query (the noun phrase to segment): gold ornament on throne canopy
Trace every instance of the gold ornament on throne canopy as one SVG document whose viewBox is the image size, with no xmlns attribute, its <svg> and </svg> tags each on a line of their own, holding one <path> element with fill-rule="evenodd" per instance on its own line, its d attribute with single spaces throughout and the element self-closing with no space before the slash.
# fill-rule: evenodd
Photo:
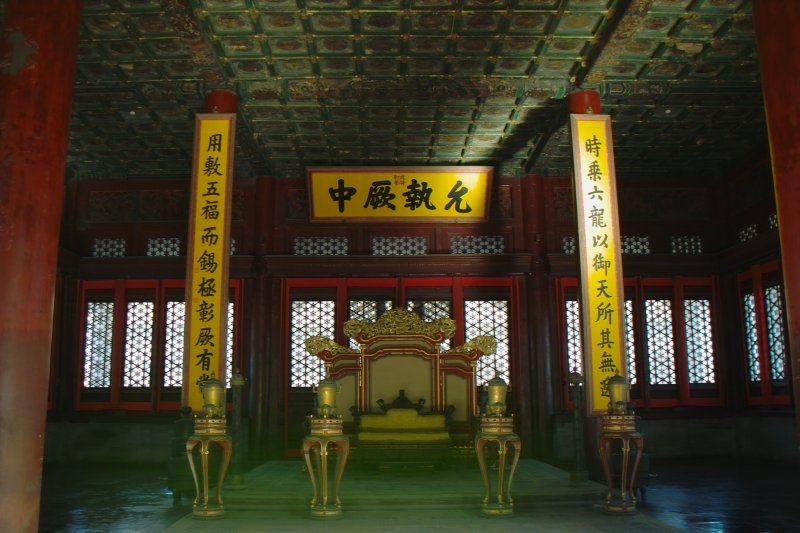
<svg viewBox="0 0 800 533">
<path fill-rule="evenodd" d="M 359 351 L 339 344 L 332 340 L 322 336 L 311 336 L 304 341 L 305 349 L 311 354 L 316 356 L 320 354 L 325 353 L 335 356 L 339 354 L 356 354 L 360 353 Z"/>
<path fill-rule="evenodd" d="M 453 337 L 456 329 L 455 322 L 451 319 L 439 319 L 428 322 L 424 321 L 414 312 L 399 308 L 394 308 L 385 312 L 374 322 L 362 320 L 350 320 L 344 323 L 344 334 L 360 342 L 365 339 L 379 336 L 400 335 L 421 335 L 429 337 L 440 342 Z"/>
<path fill-rule="evenodd" d="M 497 345 L 497 341 L 495 337 L 491 336 L 478 336 L 471 339 L 459 346 L 443 352 L 444 353 L 469 353 L 477 351 L 484 355 L 491 355 L 496 351 Z"/>
</svg>

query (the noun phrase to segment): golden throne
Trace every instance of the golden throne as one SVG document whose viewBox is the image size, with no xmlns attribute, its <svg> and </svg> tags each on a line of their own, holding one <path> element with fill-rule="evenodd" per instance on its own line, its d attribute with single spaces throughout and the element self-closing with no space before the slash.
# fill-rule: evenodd
<svg viewBox="0 0 800 533">
<path fill-rule="evenodd" d="M 338 405 L 353 405 L 349 413 L 343 413 L 347 426 L 353 428 L 358 455 L 374 455 L 384 459 L 430 455 L 434 449 L 447 451 L 451 444 L 469 444 L 471 437 L 471 422 L 478 413 L 476 373 L 476 362 L 482 355 L 494 353 L 497 340 L 488 336 L 477 337 L 458 347 L 442 351 L 441 344 L 455 334 L 455 322 L 449 318 L 425 322 L 410 310 L 390 309 L 373 322 L 361 320 L 350 320 L 344 324 L 344 333 L 359 344 L 359 350 L 343 346 L 323 337 L 309 337 L 305 344 L 310 353 L 321 358 L 325 363 L 329 379 L 335 380 L 339 387 Z M 421 449 L 424 454 L 413 453 Z"/>
</svg>

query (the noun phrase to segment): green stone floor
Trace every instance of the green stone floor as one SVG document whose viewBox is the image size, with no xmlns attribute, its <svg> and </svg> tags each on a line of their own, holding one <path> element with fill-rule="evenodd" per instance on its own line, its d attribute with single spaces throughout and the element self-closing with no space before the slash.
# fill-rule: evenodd
<svg viewBox="0 0 800 533">
<path fill-rule="evenodd" d="M 627 516 L 608 516 L 602 512 L 601 504 L 605 491 L 604 487 L 591 481 L 571 486 L 567 472 L 531 459 L 522 459 L 513 483 L 514 516 L 503 518 L 485 518 L 480 513 L 483 494 L 482 480 L 477 465 L 459 465 L 444 469 L 387 469 L 348 467 L 341 485 L 342 516 L 336 519 L 318 520 L 310 518 L 309 501 L 312 493 L 309 478 L 300 461 L 276 461 L 267 463 L 249 472 L 243 488 L 228 486 L 224 493 L 226 514 L 223 518 L 205 519 L 186 516 L 169 527 L 168 532 L 334 531 L 414 532 L 419 531 L 486 532 L 541 531 L 601 532 L 606 531 L 677 531 L 642 512 Z"/>
<path fill-rule="evenodd" d="M 546 464 L 524 459 L 514 484 L 515 516 L 507 519 L 481 518 L 482 483 L 476 466 L 470 465 L 447 471 L 365 471 L 348 464 L 342 486 L 343 518 L 325 523 L 309 518 L 310 483 L 299 459 L 271 461 L 245 473 L 245 485 L 238 489 L 229 484 L 225 490 L 226 516 L 216 520 L 198 520 L 191 517 L 191 501 L 186 496 L 175 506 L 163 465 L 67 464 L 45 464 L 43 480 L 40 533 L 156 533 L 164 531 L 185 531 L 230 533 L 254 531 L 349 531 L 382 532 L 452 531 L 459 533 L 505 531 L 610 532 L 688 531 L 694 533 L 800 531 L 797 481 L 800 477 L 800 462 L 783 462 L 733 456 L 689 458 L 651 459 L 647 499 L 639 502 L 634 516 L 606 516 L 601 509 L 604 489 L 594 482 L 570 488 L 567 473 Z"/>
</svg>

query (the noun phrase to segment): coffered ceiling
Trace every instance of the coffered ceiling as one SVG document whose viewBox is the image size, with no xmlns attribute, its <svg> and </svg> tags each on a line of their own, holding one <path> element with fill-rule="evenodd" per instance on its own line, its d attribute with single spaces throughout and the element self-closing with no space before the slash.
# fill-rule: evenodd
<svg viewBox="0 0 800 533">
<path fill-rule="evenodd" d="M 235 169 L 238 179 L 268 174 L 277 178 L 302 176 L 308 165 L 495 165 L 504 176 L 535 172 L 567 176 L 570 162 L 565 95 L 577 88 L 599 90 L 605 112 L 612 115 L 618 176 L 717 176 L 767 149 L 750 0 L 84 0 L 68 160 L 70 179 L 189 178 L 195 113 L 203 110 L 205 91 L 218 88 L 234 89 L 239 98 Z"/>
</svg>

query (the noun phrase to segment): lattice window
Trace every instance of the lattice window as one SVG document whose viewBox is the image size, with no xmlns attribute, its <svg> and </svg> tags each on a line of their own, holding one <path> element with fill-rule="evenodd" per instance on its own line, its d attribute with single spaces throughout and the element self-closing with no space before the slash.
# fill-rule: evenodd
<svg viewBox="0 0 800 533">
<path fill-rule="evenodd" d="M 740 229 L 739 234 L 738 234 L 740 242 L 745 242 L 754 238 L 757 236 L 757 228 L 755 224 L 751 224 Z"/>
<path fill-rule="evenodd" d="M 122 238 L 115 239 L 105 238 L 94 240 L 92 254 L 93 257 L 124 257 L 126 253 L 126 240 Z"/>
<path fill-rule="evenodd" d="M 349 305 L 348 318 L 351 320 L 363 320 L 373 322 L 387 310 L 392 309 L 392 301 L 388 300 L 383 301 L 365 300 L 350 300 Z M 355 339 L 349 338 L 349 346 L 354 349 L 360 349 L 360 344 Z"/>
<path fill-rule="evenodd" d="M 582 339 L 581 335 L 580 312 L 579 302 L 576 300 L 567 300 L 565 303 L 565 318 L 567 349 L 567 358 L 568 372 L 577 372 L 583 375 Z"/>
<path fill-rule="evenodd" d="M 768 348 L 769 354 L 769 365 L 772 381 L 778 381 L 785 380 L 785 337 L 782 304 L 782 291 L 780 285 L 774 285 L 764 289 L 764 302 L 766 318 Z"/>
<path fill-rule="evenodd" d="M 671 250 L 673 254 L 702 254 L 702 238 L 696 235 L 692 236 L 671 236 Z"/>
<path fill-rule="evenodd" d="M 177 237 L 173 237 L 169 238 L 148 238 L 146 252 L 147 256 L 163 257 L 172 256 L 179 256 L 181 248 L 181 240 Z"/>
<path fill-rule="evenodd" d="M 778 229 L 778 220 L 777 213 L 773 213 L 769 215 L 768 220 L 768 224 L 770 229 Z"/>
<path fill-rule="evenodd" d="M 645 316 L 647 335 L 648 358 L 650 373 L 649 377 L 651 385 L 672 384 L 676 383 L 674 343 L 671 300 L 645 300 Z"/>
<path fill-rule="evenodd" d="M 710 303 L 707 299 L 684 300 L 684 311 L 686 330 L 686 348 L 688 360 L 688 375 L 690 384 L 715 383 L 715 372 Z"/>
<path fill-rule="evenodd" d="M 424 237 L 372 237 L 372 255 L 384 256 L 391 255 L 407 256 L 410 255 L 427 255 L 427 239 Z"/>
<path fill-rule="evenodd" d="M 348 255 L 348 237 L 295 237 L 293 251 L 294 255 L 318 255 L 322 256 L 341 255 Z"/>
<path fill-rule="evenodd" d="M 234 332 L 235 309 L 234 302 L 229 302 L 228 305 L 227 328 L 226 337 L 226 387 L 230 389 L 230 381 L 233 374 Z"/>
<path fill-rule="evenodd" d="M 497 341 L 497 350 L 493 355 L 481 357 L 478 361 L 477 372 L 477 381 L 479 385 L 483 385 L 497 375 L 510 384 L 510 343 L 508 302 L 504 300 L 465 300 L 465 339 L 470 339 L 482 335 L 490 335 L 495 337 Z"/>
<path fill-rule="evenodd" d="M 416 313 L 423 321 L 431 321 L 441 319 L 451 318 L 451 302 L 448 300 L 409 300 L 407 303 L 407 309 Z"/>
<path fill-rule="evenodd" d="M 626 348 L 627 363 L 628 377 L 630 385 L 634 385 L 637 381 L 636 370 L 636 354 L 635 337 L 633 300 L 625 299 L 625 326 Z"/>
<path fill-rule="evenodd" d="M 154 313 L 154 302 L 127 302 L 126 329 L 123 370 L 123 387 L 129 387 L 146 388 L 150 386 L 151 364 L 153 345 Z"/>
<path fill-rule="evenodd" d="M 748 373 L 751 382 L 759 382 L 761 379 L 761 374 L 759 362 L 759 355 L 758 332 L 754 293 L 748 293 L 743 296 L 743 309 L 746 347 L 747 351 Z"/>
<path fill-rule="evenodd" d="M 310 336 L 318 335 L 333 339 L 335 332 L 335 301 L 315 301 L 298 300 L 291 302 L 290 345 L 290 387 L 310 387 L 317 384 L 324 376 L 324 365 L 321 359 L 308 353 L 304 344 L 305 340 Z"/>
<path fill-rule="evenodd" d="M 87 307 L 83 370 L 83 386 L 90 388 L 100 387 L 105 388 L 110 387 L 111 381 L 111 368 L 113 340 L 114 302 L 88 302 Z"/>
<path fill-rule="evenodd" d="M 451 254 L 500 254 L 504 253 L 504 240 L 503 236 L 450 236 L 450 248 Z"/>
<path fill-rule="evenodd" d="M 183 356 L 185 323 L 185 303 L 177 301 L 168 301 L 166 309 L 165 362 L 163 384 L 168 387 L 182 387 Z M 228 302 L 228 310 L 226 343 L 226 387 L 230 388 L 230 381 L 234 370 L 233 366 L 235 319 L 235 306 L 234 302 Z"/>
<path fill-rule="evenodd" d="M 422 320 L 427 322 L 441 319 L 452 318 L 451 303 L 449 300 L 408 300 L 405 308 L 416 313 Z M 451 346 L 451 339 L 447 339 L 441 343 L 441 350 L 448 350 Z"/>
<path fill-rule="evenodd" d="M 622 254 L 637 255 L 643 255 L 651 253 L 651 249 L 649 236 L 622 236 L 621 251 Z"/>
<path fill-rule="evenodd" d="M 185 321 L 185 303 L 181 301 L 167 301 L 166 306 L 165 354 L 163 385 L 166 387 L 182 387 L 182 382 L 183 359 L 184 343 Z"/>
<path fill-rule="evenodd" d="M 573 236 L 564 236 L 562 239 L 562 250 L 564 254 L 572 255 L 575 254 L 576 248 L 576 238 Z"/>
</svg>

